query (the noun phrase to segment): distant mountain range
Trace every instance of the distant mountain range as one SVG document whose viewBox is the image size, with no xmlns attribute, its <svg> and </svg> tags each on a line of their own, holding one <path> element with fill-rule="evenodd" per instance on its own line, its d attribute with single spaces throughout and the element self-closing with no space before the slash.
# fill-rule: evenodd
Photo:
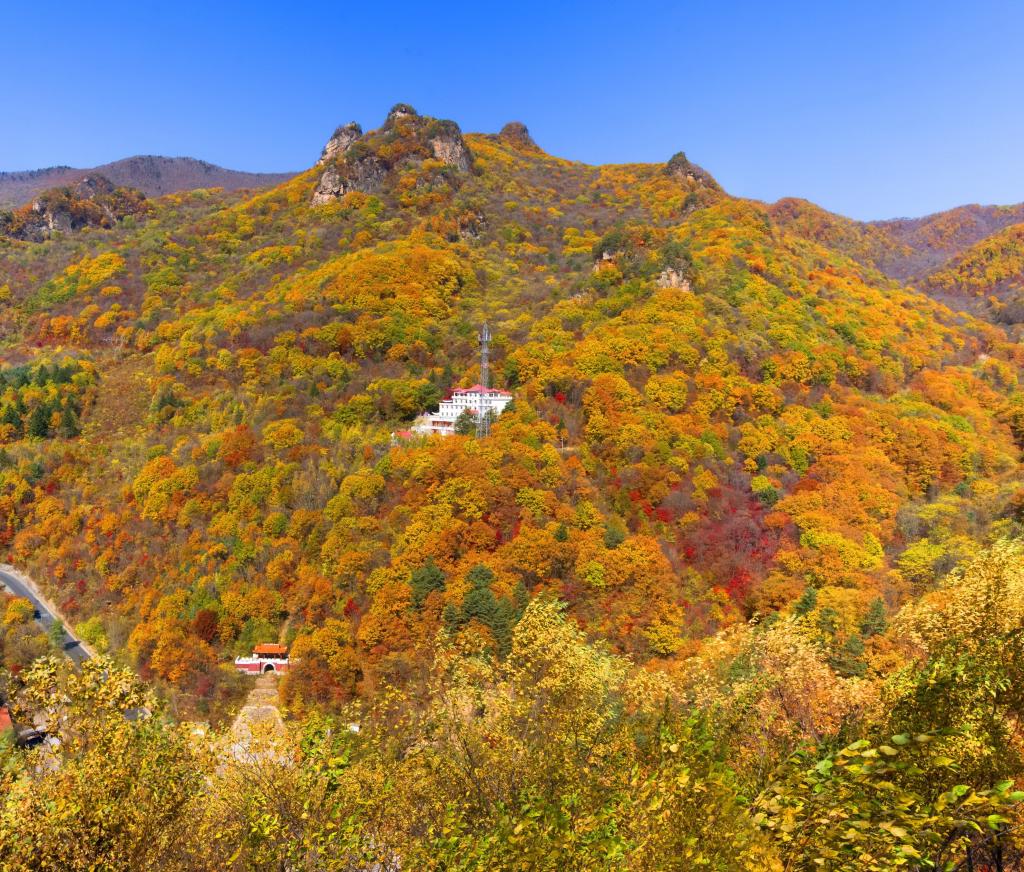
<svg viewBox="0 0 1024 872">
<path fill-rule="evenodd" d="M 200 188 L 219 187 L 229 190 L 271 187 L 294 177 L 294 173 L 254 173 L 231 170 L 197 159 L 186 157 L 167 157 L 146 155 L 130 157 L 92 168 L 75 168 L 64 166 L 17 172 L 0 172 L 0 208 L 13 208 L 31 200 L 44 190 L 76 183 L 86 176 L 98 174 L 104 176 L 117 186 L 136 188 L 151 197 L 180 191 Z"/>
<path fill-rule="evenodd" d="M 806 200 L 786 198 L 768 206 L 770 216 L 788 231 L 843 253 L 862 264 L 900 281 L 918 285 L 954 308 L 967 299 L 1018 292 L 1024 285 L 1019 250 L 1021 230 L 1024 226 L 1024 204 L 1001 206 L 966 205 L 919 218 L 868 222 L 858 222 L 830 212 Z"/>
</svg>

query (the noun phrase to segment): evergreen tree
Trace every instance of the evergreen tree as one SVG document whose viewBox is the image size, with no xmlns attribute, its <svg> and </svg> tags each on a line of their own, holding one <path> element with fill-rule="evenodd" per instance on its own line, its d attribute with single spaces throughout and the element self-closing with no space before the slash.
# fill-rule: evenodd
<svg viewBox="0 0 1024 872">
<path fill-rule="evenodd" d="M 33 381 L 35 385 L 41 387 L 46 385 L 51 379 L 50 374 L 50 369 L 45 365 L 41 365 L 36 371 Z"/>
<path fill-rule="evenodd" d="M 824 633 L 830 636 L 834 636 L 838 628 L 838 614 L 832 607 L 823 607 L 818 614 L 818 619 L 817 623 L 820 630 Z"/>
<path fill-rule="evenodd" d="M 22 434 L 22 418 L 15 406 L 11 405 L 5 407 L 4 411 L 0 417 L 0 424 L 6 424 L 12 426 L 14 431 L 14 435 L 19 436 Z"/>
<path fill-rule="evenodd" d="M 423 566 L 413 571 L 410 576 L 410 585 L 412 589 L 413 603 L 416 608 L 421 608 L 429 593 L 435 590 L 445 590 L 445 576 L 430 558 Z"/>
<path fill-rule="evenodd" d="M 58 651 L 63 651 L 65 636 L 64 626 L 61 621 L 55 620 L 47 630 L 47 637 L 52 647 Z"/>
<path fill-rule="evenodd" d="M 860 626 L 861 633 L 865 638 L 883 633 L 887 627 L 886 613 L 884 603 L 881 598 L 877 598 L 872 603 Z"/>
<path fill-rule="evenodd" d="M 801 596 L 796 602 L 793 607 L 794 614 L 801 616 L 805 615 L 814 610 L 817 604 L 817 590 L 813 587 L 807 587 Z"/>
<path fill-rule="evenodd" d="M 80 425 L 76 414 L 70 403 L 63 407 L 58 431 L 61 436 L 68 439 L 75 438 L 80 434 Z"/>
<path fill-rule="evenodd" d="M 451 635 L 457 632 L 463 624 L 461 617 L 457 608 L 451 603 L 447 603 L 443 611 L 442 616 L 446 632 Z"/>
<path fill-rule="evenodd" d="M 486 566 L 478 565 L 467 574 L 467 580 L 473 585 L 463 600 L 461 620 L 464 624 L 475 619 L 489 628 L 496 641 L 500 656 L 506 656 L 511 647 L 512 630 L 519 617 L 516 606 L 507 600 L 496 598 L 490 586 L 496 576 Z"/>
<path fill-rule="evenodd" d="M 605 547 L 611 550 L 617 548 L 625 540 L 626 536 L 625 530 L 619 524 L 608 524 L 605 529 L 604 542 Z"/>
<path fill-rule="evenodd" d="M 529 594 L 524 583 L 520 580 L 515 587 L 513 595 L 516 608 L 516 622 L 521 617 L 529 603 Z"/>
<path fill-rule="evenodd" d="M 44 403 L 40 403 L 33 410 L 29 417 L 27 430 L 30 437 L 45 438 L 49 436 L 50 428 L 50 410 L 48 404 Z"/>
<path fill-rule="evenodd" d="M 831 665 L 840 675 L 847 677 L 862 676 L 866 670 L 866 665 L 862 659 L 865 649 L 863 642 L 858 635 L 852 635 L 843 646 L 831 659 Z"/>
</svg>

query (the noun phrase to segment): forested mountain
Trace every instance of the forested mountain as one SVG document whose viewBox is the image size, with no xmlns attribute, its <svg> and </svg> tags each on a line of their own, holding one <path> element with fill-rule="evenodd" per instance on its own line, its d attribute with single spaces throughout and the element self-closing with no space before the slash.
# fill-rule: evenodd
<svg viewBox="0 0 1024 872">
<path fill-rule="evenodd" d="M 229 661 L 261 641 L 287 641 L 296 663 L 280 684 L 281 702 L 305 732 L 305 763 L 274 789 L 306 808 L 288 837 L 254 822 L 248 842 L 204 804 L 209 868 L 262 868 L 263 856 L 315 868 L 402 857 L 402 868 L 822 868 L 924 868 L 922 858 L 1014 856 L 1008 828 L 1020 798 L 1004 780 L 1019 774 L 1021 555 L 1024 352 L 990 309 L 946 305 L 949 294 L 1018 286 L 1018 212 L 970 209 L 916 222 L 855 223 L 796 199 L 769 205 L 733 197 L 681 153 L 662 164 L 590 166 L 547 155 L 516 122 L 496 134 L 472 134 L 399 103 L 377 131 L 339 127 L 317 166 L 259 194 L 203 190 L 151 198 L 143 212 L 39 241 L 0 237 L 0 558 L 35 572 L 70 619 L 171 701 L 176 716 L 218 721 L 246 688 Z M 394 438 L 452 389 L 479 381 L 477 328 L 491 325 L 493 382 L 515 396 L 487 437 Z M 144 740 L 188 768 L 189 744 L 147 733 Z M 44 804 L 23 800 L 39 833 L 59 832 Z M 22 668 L 32 640 L 3 649 L 7 665 Z M 361 721 L 361 734 L 323 728 L 331 716 Z M 62 680 L 49 674 L 26 682 L 33 693 Z M 998 275 L 985 267 L 991 250 L 1008 264 Z"/>
<path fill-rule="evenodd" d="M 963 283 L 942 274 L 961 260 L 980 259 L 997 262 L 993 267 L 999 274 L 994 283 L 1001 281 L 1006 270 L 993 250 L 1007 243 L 998 240 L 1013 239 L 1014 229 L 1024 223 L 1024 203 L 1013 206 L 965 206 L 917 219 L 899 219 L 871 222 L 857 222 L 829 212 L 807 201 L 789 198 L 781 200 L 770 206 L 773 218 L 790 230 L 846 254 L 863 265 L 876 268 L 889 277 L 935 290 L 944 289 L 952 295 L 946 302 L 963 304 L 977 294 L 977 268 L 973 268 L 974 278 L 966 277 Z"/>
<path fill-rule="evenodd" d="M 156 196 L 194 189 L 220 187 L 229 190 L 264 188 L 284 182 L 294 174 L 288 173 L 252 173 L 228 169 L 194 158 L 138 155 L 87 169 L 80 169 L 64 166 L 24 171 L 0 172 L 0 209 L 17 207 L 34 198 L 44 190 L 76 184 L 88 176 L 103 176 L 118 186 L 138 189 L 148 196 Z"/>
</svg>

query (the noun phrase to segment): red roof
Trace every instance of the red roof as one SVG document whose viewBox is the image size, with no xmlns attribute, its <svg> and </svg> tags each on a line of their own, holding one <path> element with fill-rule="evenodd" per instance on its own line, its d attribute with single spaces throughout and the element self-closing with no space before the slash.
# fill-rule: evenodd
<svg viewBox="0 0 1024 872">
<path fill-rule="evenodd" d="M 460 388 L 453 391 L 454 394 L 479 393 L 493 394 L 512 397 L 511 392 L 490 388 L 484 388 L 481 384 L 477 384 L 469 388 Z"/>
<path fill-rule="evenodd" d="M 283 656 L 287 654 L 287 646 L 274 643 L 263 643 L 255 645 L 254 649 L 254 654 L 267 654 Z"/>
<path fill-rule="evenodd" d="M 12 721 L 7 706 L 0 706 L 0 734 L 6 730 L 13 729 Z"/>
</svg>

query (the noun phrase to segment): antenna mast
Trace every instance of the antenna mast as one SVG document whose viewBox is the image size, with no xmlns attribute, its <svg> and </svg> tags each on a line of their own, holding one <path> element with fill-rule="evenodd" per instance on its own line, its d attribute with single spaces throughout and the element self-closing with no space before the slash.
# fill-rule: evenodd
<svg viewBox="0 0 1024 872">
<path fill-rule="evenodd" d="M 480 384 L 482 388 L 477 421 L 477 437 L 487 436 L 489 432 L 489 422 L 487 413 L 490 407 L 489 402 L 489 346 L 491 335 L 488 324 L 484 322 L 478 336 L 481 347 L 480 378 Z"/>
</svg>

